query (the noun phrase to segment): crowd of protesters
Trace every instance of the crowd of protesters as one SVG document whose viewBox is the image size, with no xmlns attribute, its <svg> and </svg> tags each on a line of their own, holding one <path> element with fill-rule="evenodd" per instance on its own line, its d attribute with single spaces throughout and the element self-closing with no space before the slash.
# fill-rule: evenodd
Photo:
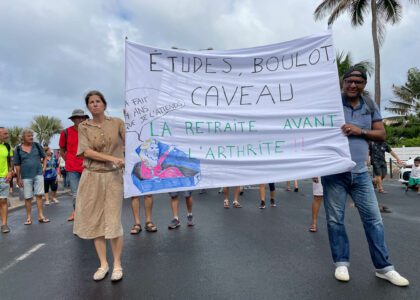
<svg viewBox="0 0 420 300">
<path fill-rule="evenodd" d="M 96 282 L 105 278 L 109 271 L 106 240 L 110 242 L 113 258 L 112 281 L 119 281 L 123 276 L 121 257 L 124 242 L 121 216 L 123 196 L 123 180 L 125 129 L 124 123 L 121 119 L 105 116 L 107 104 L 105 97 L 98 91 L 90 91 L 85 98 L 85 104 L 92 117 L 91 119 L 82 109 L 75 109 L 69 118 L 74 124 L 61 132 L 59 143 L 59 157 L 55 156 L 50 148 L 42 146 L 34 140 L 33 131 L 28 129 L 23 130 L 20 144 L 13 150 L 7 142 L 8 133 L 6 128 L 0 126 L 0 210 L 2 222 L 1 231 L 7 234 L 10 230 L 7 223 L 7 198 L 9 194 L 9 188 L 15 172 L 17 185 L 22 188 L 26 211 L 26 219 L 23 225 L 32 225 L 32 201 L 35 196 L 37 209 L 37 219 L 40 224 L 51 222 L 43 213 L 43 196 L 46 205 L 59 202 L 57 198 L 57 188 L 58 176 L 62 174 L 64 187 L 69 185 L 73 200 L 73 209 L 67 221 L 74 221 L 73 233 L 83 239 L 92 239 L 100 265 L 92 277 Z M 344 135 L 348 136 L 351 156 L 356 165 L 350 172 L 313 178 L 313 188 L 312 221 L 308 231 L 317 232 L 317 222 L 320 205 L 324 200 L 330 246 L 333 260 L 336 266 L 334 274 L 337 280 L 346 281 L 350 280 L 349 269 L 349 243 L 344 223 L 347 196 L 350 196 L 359 212 L 367 239 L 370 253 L 377 277 L 385 279 L 398 286 L 406 286 L 410 283 L 396 271 L 389 259 L 382 220 L 373 184 L 366 165 L 367 158 L 370 154 L 374 172 L 374 182 L 380 193 L 385 193 L 382 183 L 386 173 L 386 166 L 384 162 L 384 152 L 388 152 L 396 158 L 399 165 L 403 163 L 385 142 L 385 132 L 380 111 L 370 98 L 363 96 L 363 91 L 366 85 L 367 79 L 365 70 L 357 67 L 352 67 L 343 76 L 344 83 L 342 101 L 345 119 L 345 123 L 341 128 Z M 192 212 L 193 202 L 191 191 L 170 193 L 170 204 L 172 211 L 172 218 L 167 229 L 175 229 L 180 226 L 179 209 L 179 197 L 185 197 L 187 212 L 187 226 L 195 226 Z M 149 232 L 157 232 L 157 227 L 152 221 L 153 196 L 148 194 L 144 197 L 145 219 L 144 229 Z M 141 197 L 132 197 L 131 204 L 134 223 L 129 233 L 136 234 L 142 231 L 140 213 Z M 419 171 L 420 159 L 416 158 L 410 183 L 419 185 Z M 266 184 L 259 184 L 260 209 L 266 209 Z M 242 192 L 241 187 L 233 187 L 233 208 L 242 208 L 238 197 Z M 276 207 L 275 183 L 268 183 L 270 194 L 270 207 Z M 223 187 L 223 207 L 227 209 L 231 207 L 229 199 L 229 187 Z M 294 191 L 299 192 L 298 182 L 294 179 Z M 287 184 L 287 190 L 291 190 L 290 180 Z"/>
</svg>

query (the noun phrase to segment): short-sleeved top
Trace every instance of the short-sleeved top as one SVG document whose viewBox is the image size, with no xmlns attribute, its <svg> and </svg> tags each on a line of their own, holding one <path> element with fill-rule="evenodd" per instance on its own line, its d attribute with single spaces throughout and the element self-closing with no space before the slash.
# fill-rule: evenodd
<svg viewBox="0 0 420 300">
<path fill-rule="evenodd" d="M 78 132 L 73 126 L 66 128 L 67 134 L 67 139 L 65 134 L 65 130 L 61 131 L 59 142 L 59 147 L 62 149 L 66 149 L 66 155 L 65 160 L 66 158 L 65 170 L 69 172 L 76 172 L 81 173 L 83 170 L 83 158 L 77 157 L 78 141 Z"/>
<path fill-rule="evenodd" d="M 44 179 L 49 180 L 55 180 L 57 177 L 57 170 L 56 170 L 58 166 L 57 159 L 52 155 L 51 159 L 46 161 L 46 168 L 44 174 Z"/>
<path fill-rule="evenodd" d="M 80 124 L 78 128 L 79 132 L 79 139 L 77 155 L 80 156 L 88 149 L 116 157 L 123 158 L 124 154 L 125 126 L 124 122 L 120 118 L 105 117 L 104 121 L 100 126 L 92 123 L 93 120 L 86 120 Z M 90 171 L 97 172 L 105 172 L 115 170 L 117 167 L 110 162 L 102 162 L 84 157 L 84 168 Z"/>
<path fill-rule="evenodd" d="M 412 178 L 420 178 L 420 166 L 418 166 L 418 167 L 413 164 L 412 169 L 410 176 Z"/>
<path fill-rule="evenodd" d="M 7 176 L 9 169 L 8 156 L 12 157 L 13 156 L 13 152 L 10 146 L 10 151 L 9 151 L 4 143 L 0 143 L 0 178 L 4 178 Z"/>
<path fill-rule="evenodd" d="M 374 102 L 374 111 L 372 112 L 366 103 L 366 101 L 362 95 L 358 105 L 354 109 L 346 99 L 344 95 L 342 99 L 345 121 L 347 123 L 353 124 L 358 127 L 365 130 L 372 130 L 372 123 L 378 121 L 382 121 L 380 110 Z M 356 164 L 356 166 L 350 171 L 353 173 L 362 173 L 367 171 L 367 163 L 369 151 L 369 146 L 368 141 L 364 138 L 360 136 L 349 136 L 348 138 L 351 157 Z"/>
<path fill-rule="evenodd" d="M 22 179 L 32 179 L 38 175 L 42 175 L 42 170 L 41 159 L 45 158 L 45 153 L 41 146 L 37 142 L 33 142 L 30 153 L 23 151 L 21 145 L 16 146 L 14 153 L 13 159 L 13 163 L 21 167 L 21 175 Z"/>
<path fill-rule="evenodd" d="M 390 153 L 392 150 L 386 142 L 374 142 L 372 141 L 369 145 L 369 150 L 371 158 L 371 164 L 374 165 L 382 165 L 386 164 L 385 157 L 385 152 L 386 152 Z"/>
</svg>

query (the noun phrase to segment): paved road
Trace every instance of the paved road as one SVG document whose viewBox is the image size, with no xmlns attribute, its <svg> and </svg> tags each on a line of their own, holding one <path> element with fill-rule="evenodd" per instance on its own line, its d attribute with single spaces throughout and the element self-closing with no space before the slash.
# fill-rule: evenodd
<svg viewBox="0 0 420 300">
<path fill-rule="evenodd" d="M 386 186 L 391 193 L 380 196 L 380 201 L 389 206 L 394 213 L 383 215 L 391 259 L 401 273 L 409 278 L 411 285 L 407 288 L 398 288 L 385 281 L 375 277 L 361 223 L 355 208 L 347 208 L 347 228 L 351 243 L 351 282 L 341 283 L 334 279 L 323 208 L 320 213 L 319 231 L 315 234 L 309 233 L 311 196 L 311 181 L 303 181 L 298 193 L 286 192 L 283 184 L 278 185 L 278 196 L 279 204 L 277 208 L 258 209 L 258 190 L 252 189 L 246 190 L 242 198 L 243 209 L 223 209 L 221 196 L 213 189 L 202 195 L 195 192 L 194 214 L 196 226 L 189 229 L 185 223 L 185 205 L 181 205 L 182 225 L 179 229 L 169 231 L 166 226 L 170 219 L 170 211 L 167 194 L 156 197 L 153 215 L 159 229 L 157 233 L 142 232 L 137 236 L 132 236 L 127 232 L 132 223 L 129 201 L 125 201 L 123 213 L 123 223 L 126 230 L 123 257 L 124 279 L 116 284 L 111 284 L 109 277 L 98 283 L 90 279 L 98 264 L 92 243 L 73 236 L 71 223 L 65 221 L 72 205 L 69 196 L 60 196 L 61 203 L 46 208 L 46 215 L 53 220 L 50 224 L 35 223 L 31 226 L 23 226 L 25 210 L 21 209 L 12 212 L 10 216 L 11 233 L 0 236 L 0 299 L 225 299 L 420 299 L 419 251 L 420 197 L 414 192 L 405 193 L 398 183 L 389 181 Z"/>
</svg>

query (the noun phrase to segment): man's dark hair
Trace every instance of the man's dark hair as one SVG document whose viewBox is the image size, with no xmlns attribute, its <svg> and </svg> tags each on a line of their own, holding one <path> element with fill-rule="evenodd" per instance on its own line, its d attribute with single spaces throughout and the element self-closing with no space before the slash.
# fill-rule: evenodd
<svg viewBox="0 0 420 300">
<path fill-rule="evenodd" d="M 416 157 L 414 160 L 414 162 L 420 162 L 420 157 Z"/>
<path fill-rule="evenodd" d="M 352 66 L 347 70 L 345 71 L 343 75 L 343 79 L 345 79 L 351 76 L 360 77 L 366 80 L 367 80 L 367 73 L 365 67 L 364 67 L 361 65 L 355 64 L 357 65 Z M 351 74 L 352 72 L 356 72 L 354 71 L 360 72 L 360 74 Z"/>
</svg>

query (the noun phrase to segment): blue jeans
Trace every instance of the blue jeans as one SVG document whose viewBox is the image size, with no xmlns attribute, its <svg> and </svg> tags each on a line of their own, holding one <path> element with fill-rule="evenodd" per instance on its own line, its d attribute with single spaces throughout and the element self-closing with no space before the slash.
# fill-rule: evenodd
<svg viewBox="0 0 420 300">
<path fill-rule="evenodd" d="M 363 224 L 366 237 L 368 242 L 371 258 L 374 265 L 378 272 L 384 273 L 394 269 L 388 258 L 388 253 L 384 237 L 384 228 L 381 217 L 376 196 L 373 187 L 371 179 L 367 172 L 357 173 L 346 172 L 322 177 L 322 182 L 324 194 L 324 205 L 326 213 L 328 231 L 329 239 L 333 260 L 336 266 L 349 266 L 349 243 L 345 228 L 344 221 L 346 202 L 349 194 L 352 198 L 359 212 Z"/>
<path fill-rule="evenodd" d="M 70 189 L 72 194 L 73 200 L 73 208 L 75 208 L 76 199 L 79 182 L 81 177 L 81 173 L 77 172 L 67 172 L 67 179 L 70 185 Z"/>
</svg>

